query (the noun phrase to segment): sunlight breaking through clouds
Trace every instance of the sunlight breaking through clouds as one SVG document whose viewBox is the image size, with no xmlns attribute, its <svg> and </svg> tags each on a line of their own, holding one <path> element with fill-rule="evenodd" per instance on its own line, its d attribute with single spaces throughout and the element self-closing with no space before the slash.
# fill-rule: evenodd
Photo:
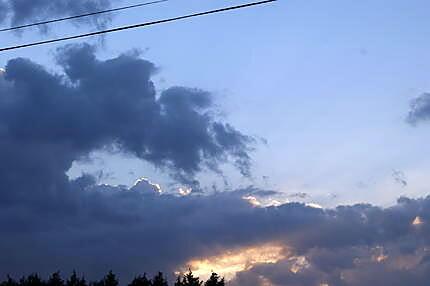
<svg viewBox="0 0 430 286">
<path fill-rule="evenodd" d="M 246 201 L 251 205 L 255 207 L 259 207 L 262 206 L 261 202 L 254 196 L 245 196 L 242 198 Z"/>
<path fill-rule="evenodd" d="M 260 275 L 259 278 L 260 278 L 261 286 L 272 286 L 274 285 L 270 282 L 271 281 L 262 275 Z"/>
<path fill-rule="evenodd" d="M 258 264 L 265 264 L 276 263 L 286 258 L 288 253 L 285 247 L 275 243 L 268 243 L 266 244 L 260 245 L 237 249 L 231 250 L 227 250 L 221 254 L 204 258 L 199 258 L 189 261 L 186 266 L 181 269 L 177 273 L 186 272 L 188 268 L 192 270 L 194 274 L 202 278 L 206 278 L 209 277 L 213 270 L 226 278 L 226 280 L 230 280 L 235 277 L 237 272 L 249 270 L 254 266 Z"/>
<path fill-rule="evenodd" d="M 419 216 L 415 217 L 415 218 L 412 223 L 413 226 L 419 226 L 423 224 L 424 223 L 423 219 Z"/>
<path fill-rule="evenodd" d="M 299 273 L 300 272 L 305 269 L 310 267 L 310 265 L 306 257 L 302 256 L 297 256 L 299 257 L 293 257 L 289 259 L 293 261 L 292 267 L 291 265 L 290 270 L 290 271 L 295 274 Z"/>
<path fill-rule="evenodd" d="M 320 205 L 315 203 L 306 203 L 306 206 L 309 207 L 318 209 L 322 209 L 324 208 Z"/>
<path fill-rule="evenodd" d="M 277 198 L 275 199 L 270 197 L 266 198 L 262 197 L 258 197 L 251 195 L 246 195 L 248 196 L 243 196 L 242 199 L 248 202 L 251 206 L 256 207 L 278 207 L 284 204 L 291 202 L 287 199 L 283 198 Z"/>
<path fill-rule="evenodd" d="M 131 188 L 131 190 L 135 190 L 143 192 L 151 192 L 156 194 L 160 194 L 163 192 L 160 185 L 152 182 L 149 179 L 145 178 L 141 178 L 137 180 L 136 181 Z"/>
<path fill-rule="evenodd" d="M 180 196 L 187 196 L 191 194 L 192 192 L 192 188 L 188 188 L 184 187 L 183 189 L 182 187 L 178 189 L 178 192 Z"/>
<path fill-rule="evenodd" d="M 382 263 L 388 259 L 389 257 L 390 256 L 386 255 L 384 247 L 378 246 L 374 249 L 375 253 L 372 257 L 372 260 L 378 263 Z"/>
</svg>

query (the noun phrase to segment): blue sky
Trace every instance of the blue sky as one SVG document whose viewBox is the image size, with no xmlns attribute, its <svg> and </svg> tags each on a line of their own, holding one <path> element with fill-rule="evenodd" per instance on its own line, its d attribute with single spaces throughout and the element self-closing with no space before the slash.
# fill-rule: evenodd
<svg viewBox="0 0 430 286">
<path fill-rule="evenodd" d="M 430 60 L 428 53 L 430 42 L 430 20 L 427 16 L 430 5 L 427 1 L 373 1 L 279 1 L 271 5 L 148 28 L 107 35 L 97 54 L 102 58 L 108 58 L 137 48 L 160 69 L 155 79 L 158 89 L 179 85 L 198 87 L 214 93 L 220 114 L 241 131 L 267 140 L 267 145 L 258 144 L 253 155 L 254 180 L 249 181 L 225 165 L 227 176 L 233 186 L 245 186 L 250 184 L 282 191 L 286 193 L 308 192 L 315 202 L 325 205 L 363 201 L 386 205 L 391 204 L 401 195 L 421 196 L 427 193 L 426 175 L 430 168 L 427 158 L 428 125 L 412 127 L 405 122 L 411 99 L 430 89 Z M 94 162 L 76 164 L 70 173 L 73 177 L 84 170 L 93 172 L 103 169 L 105 173 L 113 173 L 103 181 L 112 184 L 132 184 L 137 177 L 145 176 L 167 187 L 170 181 L 164 173 L 137 159 L 96 153 Z M 246 1 L 173 1 L 118 14 L 113 21 L 113 26 L 129 24 L 242 3 Z M 15 57 L 26 57 L 56 70 L 52 54 L 61 43 L 0 54 L 0 66 Z M 78 27 L 62 24 L 44 35 L 32 30 L 21 35 L 3 34 L 1 42 L 3 46 L 92 29 L 85 26 Z M 408 182 L 407 188 L 397 184 L 392 177 L 393 170 L 402 170 Z M 208 186 L 221 180 L 214 175 L 205 173 L 198 176 Z M 137 1 L 121 1 L 113 5 L 132 4 Z M 96 38 L 89 42 L 101 44 Z"/>
</svg>

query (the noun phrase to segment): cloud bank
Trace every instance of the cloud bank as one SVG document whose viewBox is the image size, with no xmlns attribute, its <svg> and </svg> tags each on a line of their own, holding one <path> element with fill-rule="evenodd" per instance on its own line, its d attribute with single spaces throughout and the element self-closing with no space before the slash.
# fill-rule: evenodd
<svg viewBox="0 0 430 286">
<path fill-rule="evenodd" d="M 45 275 L 60 269 L 65 273 L 76 269 L 90 279 L 97 278 L 112 269 L 125 281 L 142 272 L 175 271 L 190 264 L 204 266 L 201 261 L 214 261 L 225 269 L 232 260 L 238 270 L 230 285 L 353 285 L 427 285 L 429 280 L 430 197 L 416 200 L 401 198 L 394 207 L 382 208 L 366 204 L 325 209 L 294 203 L 265 206 L 257 203 L 261 197 L 268 201 L 276 192 L 251 188 L 201 195 L 177 195 L 160 193 L 160 188 L 146 180 L 140 180 L 131 189 L 97 184 L 94 177 L 86 175 L 71 181 L 66 175 L 73 162 L 96 150 L 109 149 L 135 156 L 167 171 L 176 179 L 192 185 L 196 174 L 204 170 L 220 171 L 220 164 L 231 161 L 245 177 L 250 174 L 250 153 L 253 140 L 214 116 L 212 96 L 206 91 L 183 87 L 173 87 L 157 94 L 151 78 L 157 70 L 154 64 L 141 58 L 138 54 L 124 54 L 108 60 L 99 60 L 90 45 L 72 45 L 61 49 L 56 58 L 64 73 L 54 73 L 27 59 L 12 59 L 0 74 L 0 274 L 18 276 L 36 271 Z M 224 269 L 212 269 L 222 274 Z"/>
<path fill-rule="evenodd" d="M 283 254 L 268 253 L 265 259 L 260 251 L 257 257 L 244 257 L 249 264 L 240 271 L 232 281 L 232 285 L 407 285 L 425 285 L 430 278 L 429 247 L 430 228 L 427 223 L 430 218 L 430 198 L 414 200 L 403 198 L 393 207 L 385 209 L 369 205 L 342 206 L 331 210 L 318 209 L 297 203 L 290 203 L 275 207 L 255 207 L 242 198 L 246 190 L 214 194 L 182 197 L 166 194 L 159 194 L 158 188 L 145 180 L 130 189 L 122 189 L 109 186 L 97 186 L 90 177 L 82 177 L 72 183 L 73 191 L 66 200 L 46 202 L 42 209 L 39 205 L 2 207 L 0 212 L 2 232 L 0 242 L 2 274 L 11 273 L 17 275 L 34 271 L 46 273 L 61 269 L 66 273 L 76 268 L 85 273 L 87 277 L 98 277 L 110 269 L 115 269 L 124 280 L 144 271 L 154 272 L 160 269 L 171 272 L 186 267 L 192 261 L 223 255 L 222 265 L 227 268 L 232 257 L 231 263 L 237 263 L 239 255 L 255 255 L 256 251 L 265 249 L 272 244 L 285 250 Z M 224 269 L 213 269 L 222 273 Z"/>
</svg>

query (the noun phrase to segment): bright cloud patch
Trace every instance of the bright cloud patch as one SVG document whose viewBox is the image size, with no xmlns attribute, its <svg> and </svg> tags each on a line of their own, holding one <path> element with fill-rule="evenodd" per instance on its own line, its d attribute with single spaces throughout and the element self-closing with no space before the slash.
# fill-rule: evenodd
<svg viewBox="0 0 430 286">
<path fill-rule="evenodd" d="M 194 259 L 188 262 L 186 267 L 181 270 L 183 272 L 189 268 L 196 274 L 201 277 L 207 278 L 211 275 L 212 271 L 216 271 L 222 275 L 228 280 L 231 280 L 239 272 L 248 270 L 258 264 L 276 263 L 282 259 L 285 259 L 288 254 L 286 248 L 276 243 L 269 243 L 265 244 L 232 250 L 227 250 L 218 255 L 198 259 Z"/>
</svg>

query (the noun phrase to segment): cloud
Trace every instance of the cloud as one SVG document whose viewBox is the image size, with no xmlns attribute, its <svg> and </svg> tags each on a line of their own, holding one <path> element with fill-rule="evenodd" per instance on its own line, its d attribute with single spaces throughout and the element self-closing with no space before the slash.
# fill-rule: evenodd
<svg viewBox="0 0 430 286">
<path fill-rule="evenodd" d="M 428 284 L 430 266 L 429 262 L 430 252 L 428 245 L 428 224 L 423 228 L 423 222 L 415 224 L 414 214 L 424 212 L 429 215 L 430 198 L 413 200 L 403 198 L 399 200 L 398 204 L 390 208 L 384 209 L 367 205 L 358 205 L 338 208 L 334 210 L 324 210 L 325 216 L 324 220 L 292 230 L 287 231 L 283 234 L 285 245 L 296 251 L 294 255 L 274 263 L 265 263 L 256 265 L 250 269 L 238 273 L 232 285 L 346 285 L 350 286 L 367 285 L 424 285 Z M 285 211 L 292 205 L 284 205 Z M 297 260 L 300 263 L 297 268 Z"/>
<path fill-rule="evenodd" d="M 426 121 L 430 119 L 430 93 L 423 93 L 418 97 L 411 102 L 410 106 L 410 110 L 407 118 L 407 122 L 413 125 L 414 125 L 422 121 Z"/>
<path fill-rule="evenodd" d="M 160 186 L 142 178 L 132 187 L 97 185 L 97 178 L 88 174 L 71 181 L 66 175 L 73 162 L 96 150 L 104 149 L 135 156 L 169 172 L 180 181 L 193 183 L 195 174 L 207 169 L 220 172 L 220 164 L 232 161 L 246 177 L 250 169 L 250 153 L 253 140 L 214 116 L 212 95 L 205 90 L 183 87 L 173 87 L 157 94 L 151 78 L 157 70 L 154 64 L 133 53 L 99 61 L 90 45 L 73 45 L 60 49 L 56 60 L 64 73 L 54 73 L 27 59 L 18 58 L 9 61 L 4 72 L 0 74 L 0 263 L 0 275 L 12 274 L 16 276 L 37 271 L 44 275 L 61 269 L 64 274 L 76 268 L 90 279 L 97 278 L 112 268 L 125 281 L 142 272 L 175 271 L 195 262 L 202 269 L 210 269 L 205 261 L 212 261 L 228 270 L 232 258 L 232 267 L 238 271 L 232 285 L 425 285 L 429 280 L 430 198 L 414 199 L 401 198 L 394 207 L 385 208 L 364 204 L 326 209 L 300 203 L 271 203 L 272 196 L 280 196 L 276 191 L 249 187 L 230 192 L 215 192 L 211 194 L 192 193 L 185 196 L 161 192 Z M 257 205 L 249 202 L 251 197 L 261 203 Z"/>
<path fill-rule="evenodd" d="M 8 169 L 0 172 L 0 179 L 12 185 L 22 184 L 24 193 L 27 182 L 20 180 L 24 175 L 36 190 L 39 185 L 42 190 L 55 181 L 59 184 L 64 184 L 65 173 L 73 162 L 95 150 L 110 148 L 132 155 L 147 161 L 158 167 L 169 170 L 175 178 L 185 183 L 194 184 L 194 175 L 204 169 L 210 169 L 219 172 L 218 165 L 232 159 L 244 175 L 249 175 L 250 163 L 249 151 L 253 139 L 239 132 L 229 125 L 216 120 L 212 114 L 212 96 L 204 90 L 181 87 L 171 87 L 157 96 L 151 77 L 156 71 L 155 65 L 134 54 L 123 55 L 103 62 L 97 59 L 91 46 L 87 45 L 63 47 L 57 57 L 58 62 L 64 70 L 66 74 L 54 74 L 27 59 L 20 58 L 9 61 L 1 83 L 0 90 L 4 90 L 0 99 L 0 133 L 2 137 L 0 157 L 4 164 L 9 164 Z"/>
<path fill-rule="evenodd" d="M 6 15 L 9 14 L 12 26 L 55 18 L 56 17 L 60 17 L 76 15 L 105 9 L 111 6 L 110 0 L 54 0 L 34 0 L 30 1 L 26 0 L 0 0 L 0 15 L 0 19 L 4 20 Z M 105 26 L 110 20 L 109 16 L 98 16 L 85 19 L 80 19 L 78 23 L 92 24 L 101 27 Z"/>
<path fill-rule="evenodd" d="M 219 164 L 232 161 L 246 177 L 250 172 L 250 152 L 253 139 L 214 117 L 212 95 L 200 89 L 173 86 L 157 95 L 151 78 L 157 70 L 154 64 L 141 58 L 134 52 L 106 60 L 98 60 L 93 47 L 85 44 L 67 46 L 59 50 L 56 60 L 64 73 L 52 73 L 44 67 L 24 58 L 17 58 L 9 61 L 0 75 L 0 215 L 2 265 L 9 260 L 7 269 L 2 267 L 2 274 L 24 272 L 35 270 L 50 271 L 52 267 L 64 269 L 81 268 L 89 274 L 101 274 L 109 264 L 126 274 L 143 272 L 145 264 L 149 269 L 170 269 L 173 264 L 187 256 L 185 245 L 189 240 L 187 235 L 177 238 L 177 249 L 171 242 L 172 232 L 183 232 L 182 225 L 168 227 L 167 223 L 185 209 L 175 207 L 184 204 L 189 211 L 197 207 L 194 197 L 180 201 L 177 197 L 164 196 L 160 200 L 160 187 L 142 179 L 131 189 L 106 185 L 96 186 L 97 178 L 88 174 L 71 181 L 66 175 L 72 164 L 96 150 L 104 149 L 135 156 L 171 173 L 173 177 L 184 183 L 196 184 L 194 176 L 205 169 L 221 173 Z M 157 258 L 155 251 L 148 251 L 148 247 L 166 253 Z M 43 257 L 50 257 L 49 262 L 34 264 Z M 177 253 L 171 258 L 167 257 L 168 252 Z M 143 261 L 152 261 L 149 266 Z M 155 247 L 159 242 L 163 248 Z M 86 261 L 85 257 L 93 257 Z"/>
<path fill-rule="evenodd" d="M 316 209 L 297 203 L 290 203 L 275 207 L 253 207 L 243 199 L 243 190 L 205 195 L 178 196 L 158 193 L 158 187 L 146 180 L 140 180 L 137 186 L 130 189 L 108 186 L 96 186 L 90 176 L 71 182 L 71 192 L 66 200 L 47 202 L 48 207 L 13 205 L 1 208 L 0 213 L 2 232 L 0 243 L 2 274 L 10 273 L 16 275 L 36 271 L 46 273 L 61 269 L 66 273 L 76 268 L 85 273 L 87 277 L 98 277 L 110 269 L 115 269 L 124 281 L 143 271 L 154 272 L 158 270 L 171 271 L 197 265 L 202 276 L 205 269 L 218 271 L 239 269 L 232 285 L 349 285 L 404 285 L 410 282 L 414 285 L 424 285 L 429 278 L 428 251 L 429 236 L 430 198 L 414 200 L 403 198 L 395 206 L 384 209 L 369 205 L 344 206 L 333 209 Z M 265 255 L 263 249 L 276 249 L 278 254 Z M 211 269 L 207 262 L 214 261 L 221 269 Z M 418 215 L 423 223 L 416 226 L 413 222 Z"/>
<path fill-rule="evenodd" d="M 406 176 L 403 171 L 397 170 L 393 170 L 392 175 L 393 178 L 396 183 L 403 187 L 407 187 L 408 183 Z"/>
<path fill-rule="evenodd" d="M 346 248 L 334 250 L 316 249 L 309 251 L 308 256 L 308 266 L 303 268 L 297 272 L 288 271 L 292 266 L 296 258 L 282 261 L 274 264 L 263 264 L 255 267 L 248 271 L 239 273 L 232 285 L 289 285 L 295 286 L 312 285 L 346 285 L 350 286 L 373 285 L 426 285 L 429 278 L 428 270 L 430 270 L 427 255 L 422 253 L 418 250 L 413 256 L 396 253 L 396 250 L 389 249 L 394 252 L 393 256 L 389 256 L 383 260 L 378 261 L 374 255 L 378 248 L 358 247 L 354 248 Z M 270 280 L 269 284 L 262 283 L 262 277 L 266 282 Z"/>
<path fill-rule="evenodd" d="M 0 23 L 2 23 L 5 19 L 7 15 L 8 11 L 8 7 L 6 2 L 4 0 L 0 0 Z"/>
</svg>

